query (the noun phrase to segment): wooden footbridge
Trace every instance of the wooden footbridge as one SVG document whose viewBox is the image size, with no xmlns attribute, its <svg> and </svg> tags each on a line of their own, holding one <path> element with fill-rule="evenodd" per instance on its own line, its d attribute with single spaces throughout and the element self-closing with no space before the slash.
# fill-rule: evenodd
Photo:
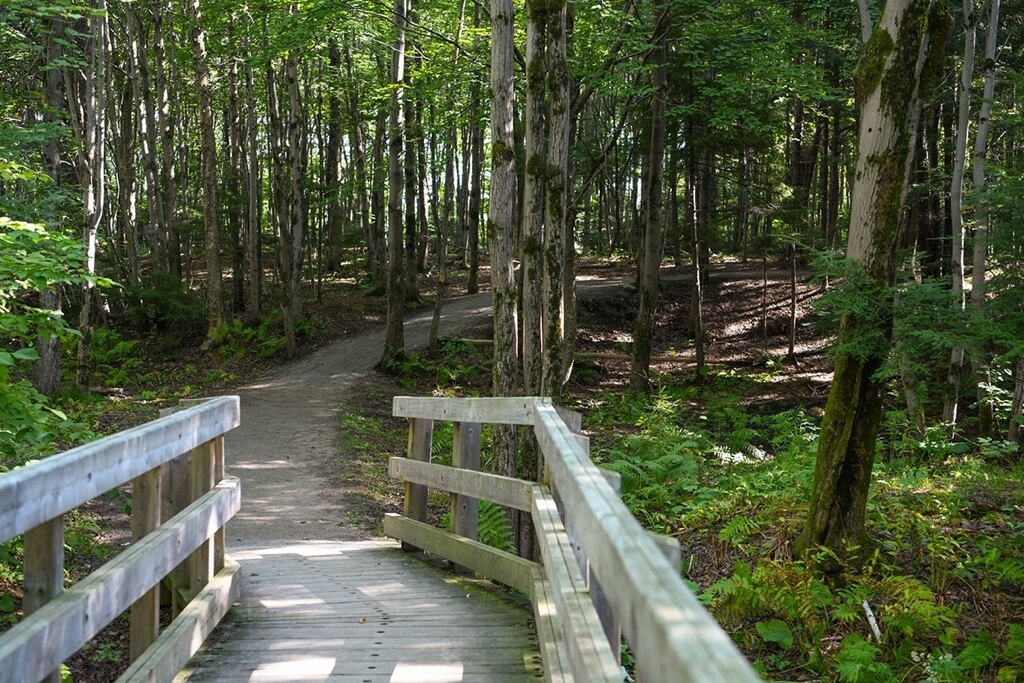
<svg viewBox="0 0 1024 683">
<path fill-rule="evenodd" d="M 400 682 L 623 681 L 619 650 L 624 638 L 633 656 L 637 681 L 755 681 L 758 677 L 728 637 L 688 590 L 678 572 L 678 546 L 645 532 L 618 499 L 615 478 L 591 463 L 577 415 L 555 408 L 546 398 L 481 399 L 395 398 L 394 413 L 410 420 L 408 457 L 391 459 L 390 473 L 406 482 L 405 512 L 384 518 L 384 533 L 399 541 L 306 542 L 226 553 L 223 527 L 243 503 L 239 480 L 224 473 L 223 435 L 240 423 L 237 396 L 192 402 L 147 424 L 0 475 L 0 541 L 24 534 L 25 562 L 24 619 L 0 637 L 0 683 L 60 680 L 60 665 L 121 614 L 130 613 L 132 664 L 118 681 L 381 681 Z M 129 483 L 132 487 L 134 544 L 86 578 L 64 589 L 63 515 L 99 495 Z M 550 474 L 547 486 L 480 472 L 481 424 L 532 426 Z M 476 542 L 477 501 L 483 499 L 531 514 L 543 560 L 536 564 Z M 453 467 L 430 463 L 432 432 L 436 421 L 454 422 Z M 451 533 L 426 524 L 427 488 L 451 492 Z M 416 548 L 515 590 L 491 589 L 447 573 L 441 563 L 422 560 Z"/>
</svg>

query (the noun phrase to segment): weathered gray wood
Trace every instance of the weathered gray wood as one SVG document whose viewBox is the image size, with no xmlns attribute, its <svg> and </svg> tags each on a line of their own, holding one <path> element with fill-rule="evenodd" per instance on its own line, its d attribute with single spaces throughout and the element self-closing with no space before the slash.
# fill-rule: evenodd
<svg viewBox="0 0 1024 683">
<path fill-rule="evenodd" d="M 649 536 L 670 564 L 677 572 L 681 572 L 682 564 L 681 549 L 678 538 L 670 536 L 649 532 Z"/>
<path fill-rule="evenodd" d="M 101 439 L 0 475 L 0 541 L 7 540 L 76 507 L 239 425 L 239 397 L 230 396 L 216 398 L 161 419 Z"/>
<path fill-rule="evenodd" d="M 417 418 L 410 418 L 407 451 L 407 458 L 413 461 L 429 463 L 431 454 L 432 444 L 433 421 L 429 419 Z M 426 486 L 412 483 L 407 481 L 405 485 L 404 507 L 403 512 L 406 517 L 422 522 L 427 519 L 427 512 L 428 490 Z M 403 542 L 403 549 L 407 551 L 413 551 L 419 548 Z"/>
<path fill-rule="evenodd" d="M 532 483 L 513 478 L 481 472 L 475 472 L 429 463 L 422 463 L 399 457 L 392 457 L 389 461 L 389 473 L 391 477 L 423 484 L 430 488 L 434 488 L 490 501 L 503 506 L 526 511 L 530 509 Z"/>
<path fill-rule="evenodd" d="M 197 500 L 215 486 L 214 474 L 216 442 L 212 440 L 199 446 L 192 451 L 190 482 L 190 501 Z M 189 595 L 190 599 L 199 594 L 214 575 L 214 539 L 211 534 L 189 557 L 190 577 L 190 586 Z"/>
<path fill-rule="evenodd" d="M 64 524 L 62 515 L 30 530 L 24 535 L 24 559 L 23 563 L 24 585 L 23 607 L 27 616 L 39 611 L 45 605 L 63 592 L 64 561 Z M 61 683 L 59 661 L 53 669 L 42 680 L 46 683 Z"/>
<path fill-rule="evenodd" d="M 195 653 L 239 597 L 241 565 L 226 557 L 224 566 L 161 635 L 158 641 L 139 658 L 117 679 L 117 683 L 169 683 Z"/>
<path fill-rule="evenodd" d="M 183 510 L 192 502 L 191 485 L 192 459 L 192 450 L 164 464 L 161 485 L 161 519 L 166 520 L 172 518 Z M 185 607 L 192 584 L 192 565 L 187 559 L 172 570 L 162 583 L 161 604 L 171 608 L 172 617 L 176 616 Z M 167 409 L 169 414 L 182 409 Z"/>
<path fill-rule="evenodd" d="M 543 569 L 548 582 L 547 592 L 554 600 L 574 679 L 584 681 L 601 681 L 619 683 L 621 679 L 620 665 L 609 646 L 599 619 L 590 600 L 584 577 L 580 571 L 553 499 L 540 487 L 535 487 L 532 516 L 543 561 Z"/>
<path fill-rule="evenodd" d="M 480 575 L 516 589 L 528 595 L 531 593 L 533 584 L 531 571 L 537 565 L 532 562 L 478 542 L 452 534 L 423 523 L 393 513 L 384 515 L 383 528 L 385 534 L 470 569 Z"/>
<path fill-rule="evenodd" d="M 15 683 L 43 678 L 137 600 L 206 539 L 213 529 L 223 526 L 238 510 L 240 503 L 240 487 L 237 479 L 228 478 L 159 529 L 125 551 L 12 628 L 0 638 L 0 683 Z"/>
<path fill-rule="evenodd" d="M 468 471 L 478 472 L 480 468 L 481 428 L 479 423 L 459 423 L 454 424 L 453 445 L 453 464 L 455 468 Z M 452 532 L 475 541 L 478 537 L 478 498 L 455 492 L 451 497 L 451 506 Z"/>
<path fill-rule="evenodd" d="M 393 416 L 460 422 L 477 422 L 481 423 L 531 425 L 533 407 L 537 405 L 551 405 L 551 399 L 536 397 L 519 397 L 497 398 L 490 397 L 468 398 L 447 398 L 396 396 L 393 400 Z"/>
<path fill-rule="evenodd" d="M 605 585 L 616 587 L 608 596 L 636 656 L 638 671 L 644 681 L 758 681 L 756 673 L 728 636 L 686 587 L 678 573 L 620 501 L 599 470 L 589 459 L 574 437 L 550 406 L 537 406 L 535 413 L 535 433 L 566 508 L 572 510 L 574 531 L 586 548 L 595 573 Z"/>
<path fill-rule="evenodd" d="M 574 683 L 566 645 L 558 619 L 555 603 L 547 593 L 547 581 L 541 567 L 533 569 L 533 585 L 532 602 L 540 652 L 544 666 L 545 682 L 550 683 Z"/>
<path fill-rule="evenodd" d="M 158 467 L 132 480 L 132 534 L 133 542 L 137 543 L 161 524 L 161 485 L 162 467 Z M 160 587 L 153 587 L 131 606 L 130 629 L 129 660 L 134 662 L 142 655 L 143 651 L 155 641 L 159 630 Z"/>
<path fill-rule="evenodd" d="M 473 681 L 491 683 L 527 683 L 538 680 L 542 670 L 531 627 L 532 615 L 518 600 L 508 599 L 502 591 L 483 591 L 472 582 L 456 580 L 412 555 L 402 553 L 394 541 L 368 540 L 351 542 L 304 542 L 260 548 L 232 549 L 232 557 L 242 565 L 244 589 L 237 606 L 183 671 L 180 679 L 195 683 L 223 681 L 338 681 L 396 683 L 400 681 Z"/>
<path fill-rule="evenodd" d="M 223 436 L 218 436 L 212 441 L 213 475 L 211 485 L 215 485 L 225 478 L 225 440 Z M 213 544 L 214 561 L 213 570 L 217 574 L 224 568 L 226 560 L 226 535 L 225 527 L 220 527 L 214 535 Z"/>
</svg>

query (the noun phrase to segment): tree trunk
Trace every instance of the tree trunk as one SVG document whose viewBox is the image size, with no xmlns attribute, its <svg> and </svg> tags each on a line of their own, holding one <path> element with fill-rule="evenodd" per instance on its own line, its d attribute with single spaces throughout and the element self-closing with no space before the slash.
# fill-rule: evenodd
<svg viewBox="0 0 1024 683">
<path fill-rule="evenodd" d="M 952 291 L 958 313 L 964 311 L 965 261 L 963 212 L 963 191 L 966 163 L 966 157 L 976 42 L 976 18 L 973 0 L 963 0 L 964 32 L 964 52 L 958 94 L 958 117 L 950 193 L 952 230 L 951 257 Z M 948 375 L 947 399 L 943 411 L 943 421 L 954 431 L 958 419 L 961 376 L 965 349 L 957 346 L 951 353 Z"/>
<path fill-rule="evenodd" d="M 668 94 L 667 75 L 667 29 L 668 15 L 663 0 L 653 0 L 658 19 L 654 35 L 651 123 L 645 190 L 645 228 L 642 253 L 638 254 L 640 303 L 634 327 L 633 348 L 630 376 L 630 387 L 633 391 L 647 393 L 651 391 L 650 366 L 661 259 L 663 210 L 663 173 L 666 138 L 666 111 Z"/>
<path fill-rule="evenodd" d="M 342 218 L 340 164 L 341 139 L 342 135 L 341 101 L 336 87 L 331 89 L 328 103 L 328 126 L 324 181 L 325 185 L 327 208 L 326 242 L 325 246 L 327 271 L 337 272 L 341 261 L 342 245 Z M 341 53 L 336 37 L 331 36 L 328 44 L 329 64 L 332 74 L 339 73 L 341 64 Z M 358 118 L 352 126 L 358 130 Z M 353 156 L 358 152 L 353 148 Z M 350 138 L 350 144 L 356 142 Z"/>
<path fill-rule="evenodd" d="M 81 147 L 78 153 L 76 166 L 83 193 L 84 225 L 83 230 L 86 258 L 86 269 L 89 274 L 96 274 L 97 240 L 105 203 L 106 175 L 105 168 L 107 64 L 106 60 L 108 28 L 105 0 L 96 0 L 89 22 L 89 40 L 86 50 L 86 71 L 80 76 L 67 74 L 69 105 Z M 91 378 L 91 346 L 98 295 L 93 284 L 89 283 L 84 286 L 79 322 L 80 337 L 77 352 L 76 384 L 82 391 L 88 391 Z"/>
<path fill-rule="evenodd" d="M 985 68 L 983 92 L 972 156 L 972 181 L 974 197 L 980 198 L 984 192 L 986 183 L 985 164 L 995 82 L 995 65 L 1000 5 L 1000 0 L 990 0 L 990 12 L 986 31 Z M 986 276 L 989 216 L 986 204 L 978 200 L 974 221 L 975 225 L 972 267 L 972 288 L 970 301 L 974 314 L 980 318 L 984 315 L 986 291 Z M 982 357 L 984 349 L 976 348 L 971 356 L 973 376 L 979 411 L 979 434 L 991 436 L 994 428 L 994 418 L 992 401 L 986 388 L 992 380 L 983 376 L 987 371 L 988 360 Z"/>
<path fill-rule="evenodd" d="M 490 0 L 492 34 L 491 45 L 491 182 L 487 233 L 490 239 L 494 320 L 494 351 L 493 392 L 495 396 L 514 396 L 517 392 L 517 288 L 513 260 L 516 238 L 515 226 L 517 186 L 515 144 L 513 128 L 514 12 L 511 0 Z M 494 455 L 498 474 L 515 477 L 517 473 L 516 432 L 514 426 L 494 426 Z"/>
<path fill-rule="evenodd" d="M 382 362 L 386 362 L 404 353 L 404 345 L 405 261 L 403 257 L 402 233 L 403 205 L 403 157 L 404 151 L 403 128 L 403 103 L 405 72 L 405 35 L 408 6 L 407 0 L 395 0 L 394 9 L 395 34 L 392 49 L 390 110 L 388 131 L 389 135 L 389 179 L 387 308 L 385 341 Z"/>
<path fill-rule="evenodd" d="M 199 119 L 201 142 L 201 162 L 203 185 L 203 216 L 208 277 L 207 296 L 207 349 L 212 344 L 213 332 L 224 323 L 224 309 L 219 236 L 216 137 L 212 106 L 210 72 L 207 62 L 205 33 L 202 24 L 199 0 L 189 0 L 186 5 L 188 19 L 192 23 L 191 37 L 194 54 L 194 72 L 196 92 L 199 105 Z"/>
<path fill-rule="evenodd" d="M 797 543 L 798 555 L 819 544 L 827 548 L 839 558 L 855 560 L 865 555 L 867 538 L 864 522 L 879 423 L 881 418 L 883 382 L 877 373 L 889 352 L 891 329 L 891 289 L 894 254 L 912 165 L 921 106 L 942 51 L 950 23 L 949 15 L 932 0 L 889 0 L 869 42 L 854 77 L 860 107 L 860 135 L 847 256 L 862 266 L 873 289 L 863 294 L 877 301 L 880 313 L 871 320 L 849 312 L 843 316 L 839 333 L 840 346 L 821 431 L 807 524 Z M 855 354 L 843 342 L 869 334 L 872 342 L 860 342 Z M 825 566 L 826 571 L 839 571 L 841 566 Z"/>
<path fill-rule="evenodd" d="M 545 146 L 545 91 L 546 71 L 544 55 L 546 47 L 545 27 L 548 13 L 547 3 L 531 0 L 527 2 L 526 51 L 525 153 L 526 159 L 523 187 L 521 259 L 522 263 L 522 335 L 523 391 L 525 395 L 540 395 L 542 391 L 542 377 L 544 361 L 543 329 L 544 233 L 544 197 L 546 169 Z"/>
<path fill-rule="evenodd" d="M 570 106 L 570 76 L 567 59 L 567 1 L 549 4 L 546 32 L 548 43 L 545 56 L 548 100 L 547 107 L 548 132 L 545 181 L 544 270 L 543 285 L 544 311 L 542 395 L 557 397 L 567 377 L 564 373 L 572 364 L 564 362 L 567 345 L 565 334 L 566 312 L 566 282 L 564 271 L 568 268 L 571 276 L 572 263 L 566 255 L 572 247 L 572 227 L 567 225 L 568 203 L 571 198 L 571 187 L 569 179 L 569 142 L 571 131 Z M 536 479 L 540 482 L 543 472 L 540 464 Z"/>
<path fill-rule="evenodd" d="M 260 317 L 261 311 L 262 281 L 263 277 L 261 256 L 262 188 L 261 168 L 259 162 L 258 128 L 255 98 L 254 80 L 251 63 L 245 62 L 246 96 L 246 190 L 247 194 L 246 217 L 246 241 L 249 278 L 246 308 L 250 315 Z"/>
</svg>

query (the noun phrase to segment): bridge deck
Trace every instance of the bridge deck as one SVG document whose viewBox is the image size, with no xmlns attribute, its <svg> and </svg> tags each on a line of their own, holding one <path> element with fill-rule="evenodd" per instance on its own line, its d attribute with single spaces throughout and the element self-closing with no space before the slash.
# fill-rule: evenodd
<svg viewBox="0 0 1024 683">
<path fill-rule="evenodd" d="M 496 683 L 544 680 L 530 609 L 451 577 L 400 551 L 396 543 L 375 540 L 296 543 L 290 546 L 230 551 L 243 568 L 242 598 L 177 681 L 305 681 L 400 682 L 484 681 Z"/>
</svg>

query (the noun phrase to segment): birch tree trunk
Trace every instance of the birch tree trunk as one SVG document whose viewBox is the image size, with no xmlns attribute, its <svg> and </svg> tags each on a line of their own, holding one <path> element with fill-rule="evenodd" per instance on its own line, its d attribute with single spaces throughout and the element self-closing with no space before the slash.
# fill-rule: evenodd
<svg viewBox="0 0 1024 683">
<path fill-rule="evenodd" d="M 972 154 L 972 185 L 975 198 L 981 198 L 986 185 L 985 164 L 995 84 L 995 65 L 1000 6 L 1000 0 L 989 0 L 989 15 L 986 33 L 984 82 L 982 100 Z M 977 209 L 974 218 L 974 240 L 972 264 L 972 285 L 970 304 L 975 314 L 980 317 L 984 315 L 986 291 L 986 276 L 989 215 L 984 201 L 976 201 Z M 987 363 L 976 350 L 971 357 L 973 376 L 978 404 L 980 435 L 991 435 L 994 427 L 993 406 L 986 387 L 990 382 L 990 378 L 981 376 L 986 372 Z"/>
<path fill-rule="evenodd" d="M 864 523 L 882 404 L 882 381 L 876 373 L 889 353 L 894 252 L 913 162 L 921 105 L 936 69 L 951 22 L 948 13 L 933 0 L 888 0 L 855 74 L 855 86 L 861 108 L 858 156 L 851 210 L 847 257 L 861 265 L 871 288 L 866 294 L 878 302 L 879 314 L 871 320 L 850 312 L 843 316 L 839 332 L 840 346 L 821 431 L 807 524 L 795 548 L 799 554 L 817 545 L 825 546 L 841 559 L 858 560 L 866 554 L 868 541 Z M 864 335 L 871 337 L 853 353 L 843 342 Z M 825 571 L 839 571 L 840 566 L 827 566 Z"/>
<path fill-rule="evenodd" d="M 958 313 L 964 311 L 965 266 L 963 196 L 970 114 L 970 106 L 976 47 L 976 18 L 974 0 L 963 0 L 964 36 L 964 49 L 960 82 L 958 88 L 958 116 L 950 192 L 950 215 L 952 224 L 951 247 L 951 260 L 952 292 Z M 964 349 L 958 346 L 951 353 L 947 382 L 948 395 L 944 404 L 943 421 L 954 430 L 958 419 L 959 398 Z"/>
</svg>

